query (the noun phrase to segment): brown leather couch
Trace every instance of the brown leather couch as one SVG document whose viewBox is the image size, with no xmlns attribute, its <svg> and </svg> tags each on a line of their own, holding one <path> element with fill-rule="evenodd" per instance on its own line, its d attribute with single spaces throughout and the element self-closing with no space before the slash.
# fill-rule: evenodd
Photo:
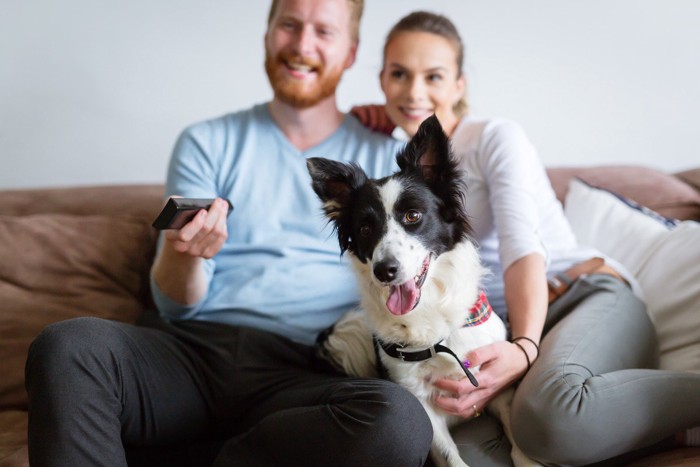
<svg viewBox="0 0 700 467">
<path fill-rule="evenodd" d="M 163 186 L 154 185 L 125 185 L 0 191 L 0 467 L 27 466 L 27 399 L 24 389 L 24 366 L 27 350 L 34 337 L 49 323 L 80 316 L 97 316 L 133 323 L 151 303 L 148 281 L 148 272 L 154 255 L 156 234 L 150 225 L 162 205 Z M 550 168 L 549 174 L 559 198 L 564 199 L 569 179 L 574 176 L 581 177 L 590 184 L 613 190 L 668 217 L 700 220 L 700 169 L 670 175 L 647 167 Z M 700 465 L 700 449 L 677 449 L 639 462 L 634 465 Z"/>
</svg>

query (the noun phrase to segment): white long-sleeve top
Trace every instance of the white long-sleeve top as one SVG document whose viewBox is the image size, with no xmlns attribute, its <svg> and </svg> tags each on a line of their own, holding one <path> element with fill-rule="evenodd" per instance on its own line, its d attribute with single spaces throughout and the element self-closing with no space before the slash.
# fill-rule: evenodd
<svg viewBox="0 0 700 467">
<path fill-rule="evenodd" d="M 579 245 L 556 196 L 539 156 L 523 130 L 517 123 L 503 119 L 485 119 L 466 117 L 460 121 L 451 138 L 454 152 L 466 173 L 467 193 L 466 207 L 483 262 L 493 274 L 485 279 L 484 287 L 495 310 L 502 318 L 506 313 L 503 278 L 503 272 L 517 260 L 531 253 L 539 253 L 545 258 L 548 274 L 563 271 L 578 262 L 597 256 L 604 256 L 597 250 Z M 638 289 L 632 276 L 622 265 L 610 258 L 605 259 Z"/>
</svg>

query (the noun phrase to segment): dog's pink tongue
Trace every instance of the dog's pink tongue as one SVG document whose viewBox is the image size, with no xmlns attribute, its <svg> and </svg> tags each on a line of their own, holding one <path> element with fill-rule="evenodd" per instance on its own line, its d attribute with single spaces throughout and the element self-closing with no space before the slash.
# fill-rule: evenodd
<svg viewBox="0 0 700 467">
<path fill-rule="evenodd" d="M 403 315 L 411 311 L 415 306 L 419 296 L 419 290 L 416 286 L 415 281 L 412 279 L 398 286 L 391 286 L 390 294 L 387 300 L 386 305 L 390 312 L 395 315 Z"/>
</svg>

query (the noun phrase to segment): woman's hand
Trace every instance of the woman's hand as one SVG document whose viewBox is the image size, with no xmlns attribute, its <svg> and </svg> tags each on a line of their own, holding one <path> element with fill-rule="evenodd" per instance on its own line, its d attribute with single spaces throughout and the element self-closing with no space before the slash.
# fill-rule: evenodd
<svg viewBox="0 0 700 467">
<path fill-rule="evenodd" d="M 448 413 L 469 419 L 474 417 L 481 413 L 490 400 L 494 398 L 498 393 L 512 384 L 525 374 L 528 368 L 528 364 L 523 351 L 515 344 L 505 341 L 501 341 L 473 350 L 466 356 L 472 368 L 480 365 L 479 372 L 474 375 L 479 383 L 479 387 L 474 387 L 466 377 L 459 380 L 445 379 L 438 379 L 433 385 L 449 394 L 436 397 L 435 405 Z M 533 354 L 527 349 L 531 363 L 536 356 L 533 349 Z"/>
<path fill-rule="evenodd" d="M 388 116 L 383 105 L 372 104 L 372 105 L 355 106 L 351 109 L 350 113 L 356 117 L 364 126 L 375 132 L 379 132 L 387 135 L 391 135 L 395 128 L 395 126 Z"/>
</svg>

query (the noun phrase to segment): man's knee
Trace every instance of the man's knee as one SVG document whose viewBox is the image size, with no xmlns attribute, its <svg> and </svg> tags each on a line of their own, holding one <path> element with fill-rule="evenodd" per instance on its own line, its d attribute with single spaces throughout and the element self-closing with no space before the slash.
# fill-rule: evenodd
<svg viewBox="0 0 700 467">
<path fill-rule="evenodd" d="M 29 349 L 25 371 L 27 385 L 31 385 L 37 378 L 50 379 L 54 376 L 59 376 L 63 378 L 70 374 L 70 368 L 85 364 L 89 360 L 101 360 L 100 354 L 115 348 L 123 335 L 116 330 L 115 323 L 107 320 L 91 317 L 82 317 L 59 322 L 48 325 L 34 340 Z"/>
<path fill-rule="evenodd" d="M 358 382 L 352 384 L 357 406 L 369 410 L 372 423 L 366 425 L 359 441 L 371 450 L 381 454 L 382 458 L 394 465 L 416 465 L 425 460 L 429 453 L 433 435 L 431 421 L 418 399 L 406 389 L 392 382 L 377 379 Z"/>
</svg>

